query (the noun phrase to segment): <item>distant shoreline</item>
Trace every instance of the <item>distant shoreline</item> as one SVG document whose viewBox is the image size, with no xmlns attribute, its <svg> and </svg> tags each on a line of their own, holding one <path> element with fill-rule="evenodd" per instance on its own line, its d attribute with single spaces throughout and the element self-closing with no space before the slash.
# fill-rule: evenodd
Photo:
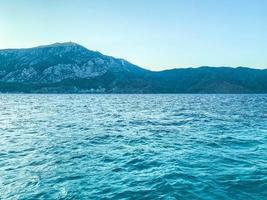
<svg viewBox="0 0 267 200">
<path fill-rule="evenodd" d="M 105 93 L 110 94 L 169 94 L 246 94 L 267 93 L 267 69 L 256 69 L 244 67 L 215 67 L 205 66 L 194 68 L 176 68 L 160 71 L 153 71 L 140 67 L 125 60 L 106 55 L 99 52 L 90 50 L 78 44 L 72 43 L 59 43 L 24 49 L 16 49 L 0 50 L 0 91 L 4 93 L 56 93 L 101 94 Z"/>
</svg>

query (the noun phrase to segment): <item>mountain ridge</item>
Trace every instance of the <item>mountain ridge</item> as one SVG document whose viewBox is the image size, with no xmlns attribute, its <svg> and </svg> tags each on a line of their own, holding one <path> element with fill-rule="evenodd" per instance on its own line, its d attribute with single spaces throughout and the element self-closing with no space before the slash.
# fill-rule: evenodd
<svg viewBox="0 0 267 200">
<path fill-rule="evenodd" d="M 256 69 L 245 67 L 224 67 L 201 66 L 197 68 L 177 68 L 159 71 L 153 71 L 145 69 L 131 63 L 124 59 L 120 59 L 105 55 L 97 51 L 90 50 L 81 45 L 71 42 L 57 43 L 29 48 L 17 49 L 4 49 L 0 50 L 0 92 L 17 92 L 40 93 L 267 93 L 267 69 Z"/>
</svg>

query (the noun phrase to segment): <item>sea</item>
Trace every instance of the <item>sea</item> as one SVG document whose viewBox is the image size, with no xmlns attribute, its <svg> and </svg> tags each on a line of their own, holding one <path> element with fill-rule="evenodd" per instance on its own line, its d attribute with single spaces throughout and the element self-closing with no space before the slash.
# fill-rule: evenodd
<svg viewBox="0 0 267 200">
<path fill-rule="evenodd" d="M 0 94 L 0 200 L 77 199 L 143 199 L 220 200 L 262 200 L 267 199 L 267 95 L 260 94 L 82 94 Z"/>
</svg>

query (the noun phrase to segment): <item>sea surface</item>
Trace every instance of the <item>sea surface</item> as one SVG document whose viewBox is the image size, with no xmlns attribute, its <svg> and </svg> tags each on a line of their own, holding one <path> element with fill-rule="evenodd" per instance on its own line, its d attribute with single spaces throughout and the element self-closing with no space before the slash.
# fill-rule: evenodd
<svg viewBox="0 0 267 200">
<path fill-rule="evenodd" d="M 50 199 L 170 199 L 192 199 L 215 200 L 219 199 L 262 200 L 267 199 L 267 95 L 122 95 L 115 95 L 101 94 L 97 95 L 53 94 L 0 94 L 0 200 L 21 199 L 25 200 Z"/>
</svg>

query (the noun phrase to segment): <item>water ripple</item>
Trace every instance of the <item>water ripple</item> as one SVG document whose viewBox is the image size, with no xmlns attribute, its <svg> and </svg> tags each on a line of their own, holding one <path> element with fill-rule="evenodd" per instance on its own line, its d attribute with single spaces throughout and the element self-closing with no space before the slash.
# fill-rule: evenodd
<svg viewBox="0 0 267 200">
<path fill-rule="evenodd" d="M 46 95 L 0 94 L 0 199 L 137 199 L 253 199 L 259 200 L 267 198 L 267 95 Z"/>
</svg>

